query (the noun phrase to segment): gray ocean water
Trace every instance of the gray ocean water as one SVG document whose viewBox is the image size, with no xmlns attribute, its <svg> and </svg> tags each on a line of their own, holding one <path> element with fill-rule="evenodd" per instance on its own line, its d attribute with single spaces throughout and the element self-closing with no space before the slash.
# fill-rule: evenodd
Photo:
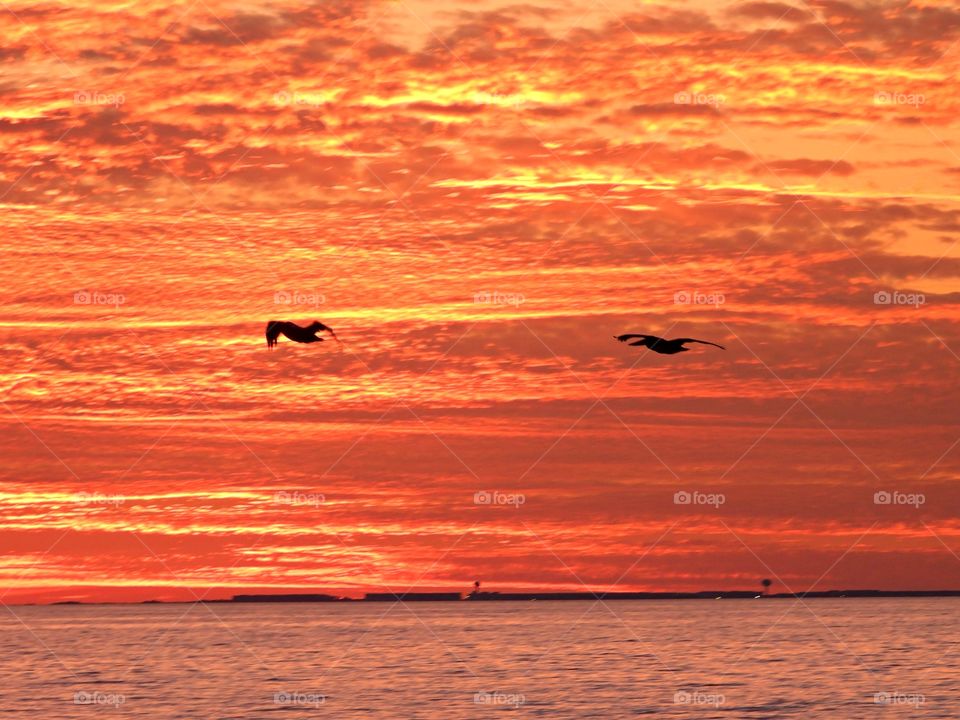
<svg viewBox="0 0 960 720">
<path fill-rule="evenodd" d="M 653 601 L 484 603 L 29 606 L 5 608 L 0 625 L 0 716 L 65 719 L 99 717 L 176 718 L 462 718 L 485 717 L 615 718 L 647 715 L 668 718 L 795 718 L 960 717 L 960 599 Z"/>
</svg>

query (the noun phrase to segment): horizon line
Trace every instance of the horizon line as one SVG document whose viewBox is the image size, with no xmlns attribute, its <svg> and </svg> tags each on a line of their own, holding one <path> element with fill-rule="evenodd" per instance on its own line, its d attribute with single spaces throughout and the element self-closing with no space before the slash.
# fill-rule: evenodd
<svg viewBox="0 0 960 720">
<path fill-rule="evenodd" d="M 143 600 L 55 600 L 47 602 L 1 603 L 7 606 L 120 605 L 169 604 L 238 604 L 261 603 L 355 602 L 408 601 L 426 602 L 464 601 L 499 602 L 545 600 L 567 601 L 588 600 L 755 599 L 838 598 L 855 599 L 929 597 L 960 597 L 960 589 L 926 589 L 922 590 L 890 589 L 834 589 L 768 593 L 754 590 L 648 591 L 479 591 L 475 592 L 453 591 L 412 591 L 366 592 L 359 596 L 318 591 L 312 592 L 250 593 L 235 594 L 228 598 L 201 598 L 182 600 L 147 599 Z"/>
</svg>

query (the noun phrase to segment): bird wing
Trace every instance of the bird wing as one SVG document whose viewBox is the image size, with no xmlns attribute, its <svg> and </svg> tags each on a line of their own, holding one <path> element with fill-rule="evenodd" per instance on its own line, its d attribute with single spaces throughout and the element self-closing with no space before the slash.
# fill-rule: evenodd
<svg viewBox="0 0 960 720">
<path fill-rule="evenodd" d="M 614 336 L 616 340 L 621 342 L 625 342 L 632 339 L 640 338 L 645 340 L 648 339 L 659 340 L 663 339 L 656 336 L 640 334 L 623 334 L 618 336 Z"/>
<path fill-rule="evenodd" d="M 680 344 L 693 343 L 697 343 L 711 345 L 725 350 L 726 348 L 723 346 L 712 342 L 706 341 L 690 338 L 679 338 L 671 342 L 676 342 Z"/>
</svg>

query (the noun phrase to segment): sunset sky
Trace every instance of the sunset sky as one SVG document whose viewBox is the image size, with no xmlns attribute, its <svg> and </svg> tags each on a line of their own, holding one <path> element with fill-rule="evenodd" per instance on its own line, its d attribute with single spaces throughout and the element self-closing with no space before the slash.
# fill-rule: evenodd
<svg viewBox="0 0 960 720">
<path fill-rule="evenodd" d="M 0 420 L 0 602 L 224 598 L 242 592 L 465 590 L 478 578 L 487 590 L 753 590 L 767 576 L 776 591 L 843 588 L 960 589 L 960 96 L 960 11 L 954 2 L 724 2 L 335 0 L 328 2 L 5 2 L 0 6 L 0 202 L 2 209 Z M 267 319 L 332 325 L 343 343 L 264 345 Z M 625 331 L 707 339 L 725 345 L 667 357 L 612 340 Z"/>
</svg>

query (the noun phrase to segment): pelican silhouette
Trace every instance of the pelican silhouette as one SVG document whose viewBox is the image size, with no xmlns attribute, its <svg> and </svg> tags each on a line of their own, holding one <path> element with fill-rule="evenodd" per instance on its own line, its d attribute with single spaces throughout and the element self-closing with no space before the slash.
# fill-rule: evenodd
<svg viewBox="0 0 960 720">
<path fill-rule="evenodd" d="M 291 322 L 270 320 L 267 324 L 265 332 L 268 348 L 272 348 L 276 345 L 281 334 L 295 342 L 304 343 L 322 342 L 323 338 L 317 336 L 317 332 L 324 331 L 329 332 L 334 339 L 340 342 L 332 329 L 320 322 L 315 321 L 306 327 L 302 327 Z"/>
<path fill-rule="evenodd" d="M 655 352 L 662 354 L 675 354 L 688 351 L 690 349 L 682 346 L 687 343 L 697 343 L 711 345 L 719 348 L 725 350 L 723 346 L 711 342 L 689 338 L 680 338 L 668 340 L 656 336 L 639 334 L 625 334 L 613 337 L 617 340 L 623 342 L 639 338 L 640 339 L 628 344 L 632 346 L 645 346 Z"/>
</svg>

